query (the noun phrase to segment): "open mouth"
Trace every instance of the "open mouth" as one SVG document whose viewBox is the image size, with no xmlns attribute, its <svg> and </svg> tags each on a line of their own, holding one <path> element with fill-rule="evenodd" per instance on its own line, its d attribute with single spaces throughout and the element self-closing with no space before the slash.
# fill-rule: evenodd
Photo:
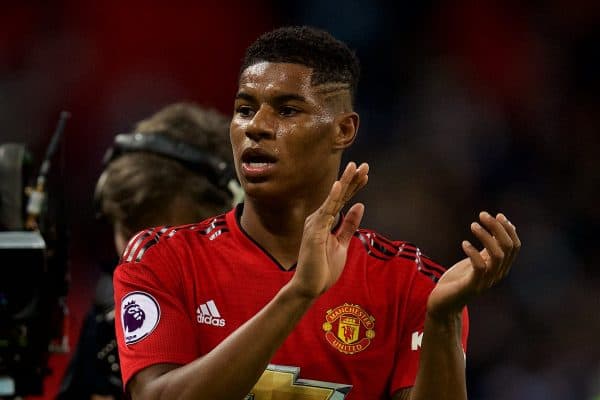
<svg viewBox="0 0 600 400">
<path fill-rule="evenodd" d="M 252 168 L 260 168 L 265 167 L 276 162 L 278 160 L 274 156 L 264 150 L 255 148 L 256 149 L 248 149 L 243 152 L 241 159 L 242 163 Z"/>
<path fill-rule="evenodd" d="M 267 151 L 259 148 L 249 148 L 242 153 L 241 160 L 241 171 L 248 181 L 257 182 L 262 181 L 268 177 L 273 172 L 275 164 L 277 163 L 277 158 Z"/>
</svg>

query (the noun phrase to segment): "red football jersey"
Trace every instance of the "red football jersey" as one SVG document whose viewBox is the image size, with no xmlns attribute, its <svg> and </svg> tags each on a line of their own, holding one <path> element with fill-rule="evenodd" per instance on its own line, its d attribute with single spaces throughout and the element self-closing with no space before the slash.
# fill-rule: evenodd
<svg viewBox="0 0 600 400">
<path fill-rule="evenodd" d="M 444 269 L 421 254 L 418 248 L 405 242 L 387 240 L 373 231 L 359 229 L 351 241 L 345 268 L 337 283 L 316 301 L 276 353 L 268 369 L 247 398 L 259 400 L 274 392 L 281 398 L 308 399 L 386 399 L 399 389 L 413 385 L 416 375 L 428 295 Z M 130 242 L 115 273 L 116 331 L 124 383 L 140 370 L 156 363 L 186 364 L 207 353 L 268 303 L 293 275 L 294 269 L 287 271 L 244 232 L 239 223 L 241 207 L 198 224 L 169 228 L 157 228 L 138 233 Z M 465 312 L 463 326 L 463 347 L 468 334 L 468 320 Z"/>
</svg>

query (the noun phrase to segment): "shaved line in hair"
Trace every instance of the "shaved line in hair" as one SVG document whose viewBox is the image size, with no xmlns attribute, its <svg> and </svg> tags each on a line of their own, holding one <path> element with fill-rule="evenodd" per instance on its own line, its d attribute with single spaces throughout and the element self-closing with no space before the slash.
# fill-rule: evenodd
<svg viewBox="0 0 600 400">
<path fill-rule="evenodd" d="M 335 111 L 344 112 L 348 112 L 353 110 L 350 84 L 338 82 L 334 82 L 332 83 L 327 83 L 319 84 L 314 86 L 315 92 L 321 96 L 326 104 Z"/>
</svg>

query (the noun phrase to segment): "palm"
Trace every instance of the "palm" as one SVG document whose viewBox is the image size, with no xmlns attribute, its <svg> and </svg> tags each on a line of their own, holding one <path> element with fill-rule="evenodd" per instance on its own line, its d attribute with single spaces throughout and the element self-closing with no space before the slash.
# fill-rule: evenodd
<svg viewBox="0 0 600 400">
<path fill-rule="evenodd" d="M 327 238 L 322 241 L 314 241 L 302 249 L 300 253 L 301 257 L 298 263 L 303 268 L 298 268 L 296 274 L 308 285 L 315 288 L 315 294 L 319 294 L 325 291 L 335 283 L 343 270 L 347 256 L 347 245 L 345 245 L 333 234 L 329 233 Z"/>
<path fill-rule="evenodd" d="M 335 282 L 342 272 L 347 258 L 347 254 L 348 244 L 344 243 L 341 243 L 337 236 L 331 233 L 327 245 L 327 264 L 329 265 L 329 269 L 331 277 Z"/>
<path fill-rule="evenodd" d="M 443 274 L 430 296 L 428 300 L 427 310 L 431 315 L 446 316 L 459 313 L 470 300 L 502 280 L 508 273 L 521 245 L 514 226 L 509 222 L 503 214 L 498 214 L 495 218 L 485 212 L 481 212 L 480 218 L 482 225 L 474 222 L 471 226 L 471 230 L 484 246 L 483 250 L 479 251 L 467 241 L 463 242 L 462 246 L 467 257 L 457 263 Z"/>
<path fill-rule="evenodd" d="M 428 302 L 428 311 L 436 315 L 447 314 L 460 311 L 468 302 L 469 298 L 478 292 L 477 287 L 481 285 L 476 280 L 475 272 L 471 260 L 467 257 L 457 263 L 451 268 L 444 273 L 431 293 Z"/>
<path fill-rule="evenodd" d="M 368 165 L 364 164 L 357 169 L 355 163 L 350 163 L 339 180 L 335 182 L 328 197 L 319 209 L 318 209 L 306 219 L 298 260 L 298 265 L 294 278 L 294 282 L 301 291 L 307 295 L 314 297 L 323 293 L 336 282 L 343 270 L 346 260 L 348 247 L 351 237 L 360 224 L 364 209 L 363 204 L 355 204 L 348 212 L 336 233 L 331 232 L 336 217 L 344 205 L 367 181 Z"/>
</svg>

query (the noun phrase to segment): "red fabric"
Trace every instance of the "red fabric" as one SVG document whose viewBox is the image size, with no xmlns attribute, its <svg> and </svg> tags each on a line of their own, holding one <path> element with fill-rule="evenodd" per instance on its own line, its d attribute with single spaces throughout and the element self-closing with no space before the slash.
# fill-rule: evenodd
<svg viewBox="0 0 600 400">
<path fill-rule="evenodd" d="M 147 247 L 140 261 L 121 264 L 115 274 L 115 289 L 117 332 L 124 383 L 142 368 L 158 363 L 187 363 L 208 352 L 267 304 L 291 278 L 294 272 L 284 270 L 240 229 L 233 210 L 225 216 L 172 230 L 156 230 L 151 233 L 134 237 L 124 254 L 139 254 L 141 243 Z M 418 362 L 419 347 L 411 349 L 411 339 L 414 332 L 422 331 L 426 300 L 435 283 L 432 277 L 439 276 L 443 269 L 420 254 L 418 249 L 406 243 L 388 241 L 371 231 L 361 230 L 352 240 L 345 269 L 339 280 L 331 289 L 318 299 L 272 359 L 273 364 L 300 367 L 299 378 L 354 385 L 347 399 L 386 399 L 397 389 L 414 384 Z M 138 342 L 127 345 L 122 324 L 122 312 L 129 294 L 140 291 L 152 296 L 160 305 L 160 320 L 154 330 Z M 202 307 L 207 310 L 211 301 L 216 311 L 201 324 L 198 315 Z"/>
</svg>

